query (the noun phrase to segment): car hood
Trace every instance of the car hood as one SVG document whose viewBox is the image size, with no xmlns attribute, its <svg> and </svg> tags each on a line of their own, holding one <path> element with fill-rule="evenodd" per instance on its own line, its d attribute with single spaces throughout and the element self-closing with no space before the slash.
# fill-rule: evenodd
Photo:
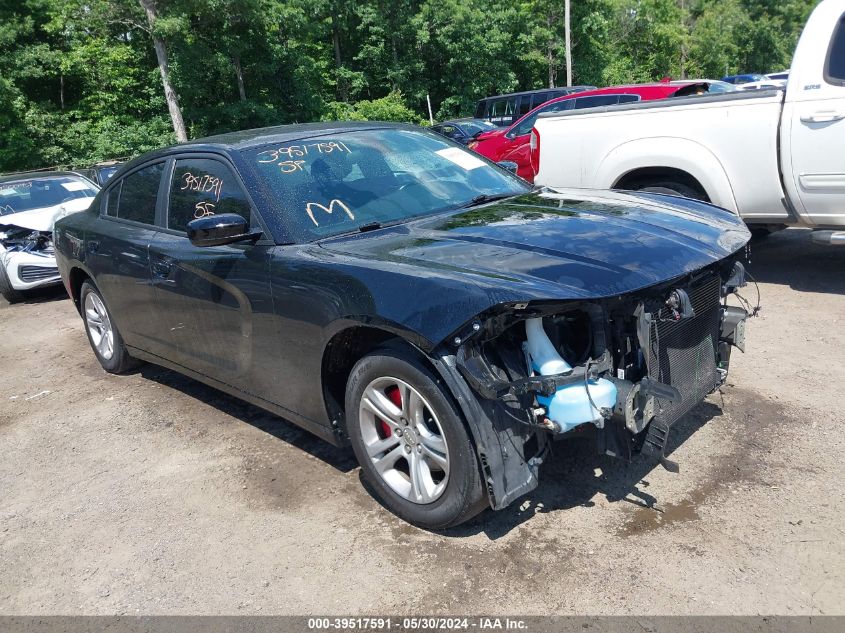
<svg viewBox="0 0 845 633">
<path fill-rule="evenodd" d="M 742 221 L 732 213 L 705 203 L 657 194 L 625 194 L 611 191 L 555 190 L 548 189 L 449 214 L 441 215 L 350 237 L 322 241 L 321 246 L 334 252 L 396 269 L 410 265 L 421 276 L 443 275 L 463 277 L 469 283 L 507 291 L 513 297 L 560 299 L 609 297 L 660 283 L 704 267 L 735 253 L 746 244 L 751 236 Z"/>
<path fill-rule="evenodd" d="M 0 226 L 15 226 L 36 231 L 51 231 L 56 220 L 72 213 L 87 210 L 94 198 L 87 197 L 67 201 L 58 205 L 46 207 L 0 216 Z"/>
</svg>

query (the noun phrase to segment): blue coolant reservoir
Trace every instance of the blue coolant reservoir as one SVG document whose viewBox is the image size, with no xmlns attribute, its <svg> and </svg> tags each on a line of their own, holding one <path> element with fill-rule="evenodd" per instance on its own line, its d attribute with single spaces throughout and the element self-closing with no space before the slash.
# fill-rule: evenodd
<svg viewBox="0 0 845 633">
<path fill-rule="evenodd" d="M 559 387 L 552 397 L 537 396 L 537 400 L 547 411 L 547 417 L 559 425 L 563 433 L 581 424 L 601 420 L 601 413 L 590 403 L 590 397 L 597 408 L 613 408 L 616 402 L 617 390 L 613 383 L 603 378 L 586 382 L 589 388 L 589 398 L 586 385 L 579 383 Z M 562 359 L 544 331 L 541 318 L 526 319 L 526 337 L 525 348 L 530 364 L 529 371 L 543 375 L 559 374 L 570 370 L 571 366 Z"/>
</svg>

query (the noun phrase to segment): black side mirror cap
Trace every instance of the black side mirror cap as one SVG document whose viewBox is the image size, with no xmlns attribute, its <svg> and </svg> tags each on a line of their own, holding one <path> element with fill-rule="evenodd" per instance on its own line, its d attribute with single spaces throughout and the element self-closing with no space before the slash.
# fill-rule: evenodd
<svg viewBox="0 0 845 633">
<path fill-rule="evenodd" d="M 201 247 L 218 246 L 247 240 L 255 241 L 263 235 L 262 231 L 250 231 L 249 224 L 241 215 L 230 213 L 215 215 L 210 215 L 190 221 L 187 226 L 187 236 L 193 245 Z"/>
</svg>

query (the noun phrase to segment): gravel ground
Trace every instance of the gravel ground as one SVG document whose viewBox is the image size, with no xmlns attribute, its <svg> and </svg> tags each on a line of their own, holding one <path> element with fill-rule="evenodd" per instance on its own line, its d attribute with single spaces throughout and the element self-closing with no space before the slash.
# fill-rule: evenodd
<svg viewBox="0 0 845 633">
<path fill-rule="evenodd" d="M 672 443 L 680 474 L 595 456 L 580 442 L 561 443 L 542 474 L 540 488 L 501 513 L 485 512 L 470 523 L 443 535 L 419 531 L 393 517 L 366 494 L 351 454 L 329 446 L 280 419 L 167 370 L 149 366 L 127 377 L 102 372 L 85 340 L 81 320 L 61 293 L 45 293 L 19 306 L 0 303 L 0 532 L 0 614 L 346 614 L 350 613 L 591 614 L 845 614 L 845 509 L 842 495 L 845 409 L 845 250 L 812 246 L 805 230 L 787 230 L 753 247 L 751 269 L 761 282 L 763 312 L 749 324 L 746 355 L 735 353 L 730 382 L 676 426 Z"/>
</svg>

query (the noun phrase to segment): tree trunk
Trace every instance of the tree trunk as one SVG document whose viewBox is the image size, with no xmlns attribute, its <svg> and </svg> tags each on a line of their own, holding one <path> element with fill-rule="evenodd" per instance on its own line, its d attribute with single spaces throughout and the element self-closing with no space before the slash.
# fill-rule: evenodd
<svg viewBox="0 0 845 633">
<path fill-rule="evenodd" d="M 336 16 L 332 13 L 331 18 L 332 35 L 334 54 L 336 66 L 338 70 L 342 68 L 342 61 L 340 43 L 340 36 Z M 339 100 L 345 102 L 348 100 L 348 95 L 345 82 L 338 75 L 337 88 Z"/>
<path fill-rule="evenodd" d="M 154 27 L 157 19 L 156 9 L 154 0 L 139 0 L 141 6 L 145 12 L 154 46 L 161 76 L 166 100 L 174 129 L 178 142 L 187 142 L 187 134 L 176 91 L 173 87 L 170 79 L 166 45 L 162 39 L 155 35 Z"/>
<path fill-rule="evenodd" d="M 232 61 L 235 71 L 236 75 L 238 88 L 240 99 L 243 102 L 247 100 L 243 76 L 242 68 L 239 56 L 233 56 Z"/>
<path fill-rule="evenodd" d="M 572 86 L 572 71 L 571 48 L 570 19 L 570 0 L 565 0 L 565 46 L 566 68 L 566 72 L 567 86 Z"/>
</svg>

